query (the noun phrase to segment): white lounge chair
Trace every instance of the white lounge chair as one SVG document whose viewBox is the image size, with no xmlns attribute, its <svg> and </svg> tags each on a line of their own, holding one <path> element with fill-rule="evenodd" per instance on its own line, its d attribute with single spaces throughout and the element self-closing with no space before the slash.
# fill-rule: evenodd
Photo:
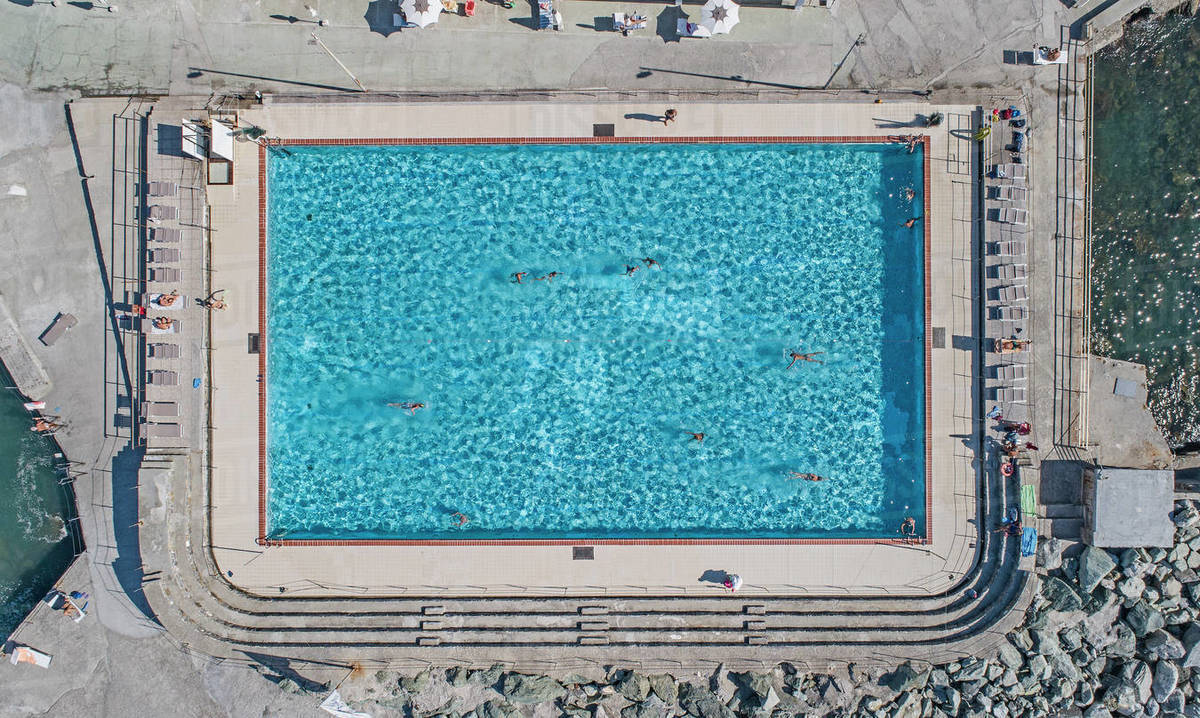
<svg viewBox="0 0 1200 718">
<path fill-rule="evenodd" d="M 1026 188 L 1012 185 L 1004 185 L 997 188 L 997 192 L 996 199 L 1003 201 L 1025 202 L 1027 199 L 1028 191 Z"/>
<path fill-rule="evenodd" d="M 995 394 L 997 400 L 1001 403 L 1020 403 L 1022 404 L 1026 402 L 1026 390 L 1022 387 L 1002 387 L 996 389 Z"/>
<path fill-rule="evenodd" d="M 156 423 L 152 422 L 146 424 L 146 436 L 156 438 L 178 438 L 182 437 L 182 428 L 180 424 L 174 423 Z"/>
<path fill-rule="evenodd" d="M 147 217 L 152 220 L 173 220 L 177 218 L 177 208 L 173 206 L 161 205 L 153 205 L 148 208 Z"/>
<path fill-rule="evenodd" d="M 178 373 L 173 371 L 163 370 L 152 370 L 147 372 L 146 383 L 150 385 L 167 386 L 174 386 L 178 385 Z"/>
<path fill-rule="evenodd" d="M 1027 265 L 1023 264 L 1001 264 L 995 266 L 995 270 L 994 274 L 995 278 L 1003 281 L 1023 283 L 1027 276 Z"/>
<path fill-rule="evenodd" d="M 998 366 L 996 369 L 997 378 L 1004 381 L 1022 381 L 1026 379 L 1026 367 L 1022 364 L 1008 364 Z"/>
<path fill-rule="evenodd" d="M 146 345 L 149 358 L 158 359 L 176 359 L 180 357 L 180 348 L 178 345 L 169 343 L 150 343 Z"/>
<path fill-rule="evenodd" d="M 175 196 L 178 192 L 178 184 L 174 182 L 160 181 L 148 182 L 148 195 L 152 197 L 158 197 Z"/>
<path fill-rule="evenodd" d="M 181 238 L 181 230 L 177 228 L 159 228 L 155 227 L 150 229 L 149 240 L 159 242 L 178 242 Z"/>
<path fill-rule="evenodd" d="M 150 268 L 148 271 L 148 281 L 154 283 L 159 283 L 174 284 L 181 281 L 182 274 L 180 270 L 176 268 L 166 268 L 161 267 L 157 268 Z"/>
<path fill-rule="evenodd" d="M 181 254 L 179 249 L 152 249 L 148 251 L 148 262 L 154 264 L 179 262 L 181 258 Z"/>
<path fill-rule="evenodd" d="M 149 310 L 175 311 L 183 309 L 186 305 L 187 301 L 187 297 L 183 295 L 178 295 L 174 302 L 168 305 L 159 304 L 160 297 L 169 296 L 159 292 L 149 294 L 149 302 L 147 308 Z"/>
<path fill-rule="evenodd" d="M 998 301 L 1010 303 L 1026 301 L 1028 298 L 1027 288 L 1023 285 L 1000 287 L 997 291 Z"/>
<path fill-rule="evenodd" d="M 178 407 L 176 402 L 155 401 L 141 403 L 141 415 L 144 419 L 149 416 L 172 417 L 178 416 Z"/>
<path fill-rule="evenodd" d="M 1023 181 L 1027 178 L 1027 170 L 1026 165 L 1017 163 L 1006 163 L 993 165 L 992 175 L 997 179 Z"/>
<path fill-rule="evenodd" d="M 995 243 L 996 254 L 1000 256 L 1024 256 L 1027 250 L 1026 243 L 1020 240 L 1011 240 Z"/>
<path fill-rule="evenodd" d="M 1009 321 L 1025 319 L 1027 316 L 1027 311 L 1025 307 L 1021 306 L 1003 306 L 992 308 L 992 318 Z"/>
<path fill-rule="evenodd" d="M 1010 208 L 1001 208 L 998 212 L 998 221 L 1002 223 L 1006 223 L 1018 225 L 1027 225 L 1028 211 L 1024 209 Z"/>
<path fill-rule="evenodd" d="M 10 658 L 10 663 L 14 665 L 26 663 L 49 669 L 52 660 L 52 656 L 41 652 L 27 646 L 17 646 L 11 649 Z"/>
</svg>

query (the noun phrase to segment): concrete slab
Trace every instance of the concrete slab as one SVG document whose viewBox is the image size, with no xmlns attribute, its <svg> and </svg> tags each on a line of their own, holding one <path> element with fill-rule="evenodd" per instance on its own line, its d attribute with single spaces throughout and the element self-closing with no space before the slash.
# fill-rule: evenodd
<svg viewBox="0 0 1200 718">
<path fill-rule="evenodd" d="M 1146 369 L 1143 365 L 1091 355 L 1087 360 L 1090 375 L 1087 398 L 1089 439 L 1098 462 L 1103 465 L 1145 469 L 1162 469 L 1172 465 L 1173 455 L 1147 406 Z M 1132 397 L 1115 391 L 1119 381 L 1135 388 Z"/>
</svg>

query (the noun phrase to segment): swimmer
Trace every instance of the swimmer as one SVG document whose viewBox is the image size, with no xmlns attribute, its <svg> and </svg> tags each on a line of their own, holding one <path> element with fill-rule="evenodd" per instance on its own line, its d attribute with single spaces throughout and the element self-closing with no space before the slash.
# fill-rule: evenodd
<svg viewBox="0 0 1200 718">
<path fill-rule="evenodd" d="M 535 277 L 535 281 L 545 281 L 552 282 L 553 278 L 560 276 L 561 272 L 553 271 L 546 275 L 539 277 Z"/>
<path fill-rule="evenodd" d="M 158 317 L 153 320 L 153 324 L 156 329 L 167 330 L 172 328 L 174 320 L 168 317 Z"/>
<path fill-rule="evenodd" d="M 902 224 L 906 228 L 913 228 L 916 222 L 923 218 L 921 216 L 917 216 L 911 218 Z"/>
<path fill-rule="evenodd" d="M 177 290 L 172 290 L 171 294 L 160 294 L 155 301 L 159 306 L 166 307 L 170 307 L 178 300 L 180 296 Z"/>
<path fill-rule="evenodd" d="M 461 527 L 468 523 L 471 519 L 461 512 L 456 512 L 451 515 L 451 519 L 455 522 L 455 525 Z"/>
<path fill-rule="evenodd" d="M 425 404 L 417 402 L 403 402 L 401 403 L 388 403 L 387 406 L 397 408 L 407 409 L 410 413 L 410 415 L 415 415 L 417 409 L 425 408 Z"/>
<path fill-rule="evenodd" d="M 823 352 L 814 352 L 801 354 L 793 351 L 788 355 L 792 360 L 786 369 L 791 369 L 797 361 L 802 361 L 814 363 L 823 364 L 822 360 L 815 359 L 814 357 L 825 353 Z"/>
<path fill-rule="evenodd" d="M 625 265 L 626 269 L 624 273 L 625 276 L 631 276 L 637 271 L 641 268 L 640 265 Z"/>
<path fill-rule="evenodd" d="M 905 188 L 903 193 L 905 200 L 911 202 L 915 197 L 915 190 L 911 188 Z"/>
<path fill-rule="evenodd" d="M 686 432 L 691 435 L 693 440 L 698 442 L 702 442 L 706 436 L 706 433 Z"/>
<path fill-rule="evenodd" d="M 519 284 L 523 284 L 523 279 L 527 274 L 527 272 L 515 272 L 511 276 L 515 283 Z"/>
<path fill-rule="evenodd" d="M 826 478 L 812 473 L 803 473 L 792 471 L 791 470 L 789 478 L 792 479 L 798 479 L 817 482 L 826 480 Z"/>
<path fill-rule="evenodd" d="M 656 260 L 647 257 L 642 260 L 646 265 L 647 269 L 654 266 L 662 267 Z"/>
<path fill-rule="evenodd" d="M 904 518 L 904 520 L 900 529 L 900 533 L 905 536 L 915 537 L 917 529 L 915 518 L 911 517 Z"/>
<path fill-rule="evenodd" d="M 919 135 L 912 135 L 908 137 L 906 142 L 907 146 L 908 153 L 913 153 L 918 144 L 922 141 Z"/>
</svg>

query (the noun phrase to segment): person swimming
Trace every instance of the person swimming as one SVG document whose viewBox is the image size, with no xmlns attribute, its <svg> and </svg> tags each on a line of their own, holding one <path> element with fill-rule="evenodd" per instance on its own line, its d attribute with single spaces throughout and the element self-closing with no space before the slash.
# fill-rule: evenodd
<svg viewBox="0 0 1200 718">
<path fill-rule="evenodd" d="M 916 222 L 923 218 L 921 216 L 917 216 L 911 218 L 902 224 L 906 228 L 913 228 Z"/>
<path fill-rule="evenodd" d="M 799 353 L 794 351 L 789 354 L 789 356 L 792 360 L 786 369 L 791 369 L 798 361 L 802 361 L 814 363 L 823 364 L 823 361 L 813 358 L 819 355 L 824 354 L 824 352 Z"/>
<path fill-rule="evenodd" d="M 529 272 L 516 272 L 509 276 L 511 276 L 515 283 L 519 284 L 523 284 L 523 279 Z"/>
<path fill-rule="evenodd" d="M 906 517 L 901 525 L 900 532 L 904 537 L 915 537 L 917 530 L 916 520 L 912 517 Z"/>
<path fill-rule="evenodd" d="M 415 415 L 417 409 L 425 408 L 426 404 L 417 402 L 404 402 L 400 403 L 388 403 L 387 406 L 397 408 L 401 408 L 409 411 L 411 415 Z"/>
<path fill-rule="evenodd" d="M 552 282 L 553 278 L 560 276 L 561 273 L 557 271 L 552 271 L 546 275 L 539 277 L 534 277 L 535 281 L 545 281 Z"/>
<path fill-rule="evenodd" d="M 691 435 L 693 440 L 698 442 L 702 442 L 707 435 L 704 433 L 690 432 L 690 431 L 686 433 L 688 433 Z"/>
<path fill-rule="evenodd" d="M 642 260 L 646 265 L 647 268 L 657 266 L 661 267 L 661 265 L 655 260 L 651 258 L 647 257 L 642 259 Z"/>
<path fill-rule="evenodd" d="M 826 480 L 826 478 L 812 473 L 803 473 L 792 471 L 791 470 L 789 478 L 792 479 L 798 479 L 817 482 Z"/>
<path fill-rule="evenodd" d="M 637 271 L 641 268 L 640 265 L 625 265 L 625 269 L 624 276 L 631 276 Z"/>
</svg>

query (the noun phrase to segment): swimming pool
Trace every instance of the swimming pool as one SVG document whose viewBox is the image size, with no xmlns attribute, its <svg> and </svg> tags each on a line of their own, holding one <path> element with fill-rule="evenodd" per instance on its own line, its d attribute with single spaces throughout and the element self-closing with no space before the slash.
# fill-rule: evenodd
<svg viewBox="0 0 1200 718">
<path fill-rule="evenodd" d="M 891 537 L 907 515 L 926 526 L 924 222 L 904 227 L 923 207 L 923 156 L 887 144 L 634 144 L 296 146 L 269 159 L 267 297 L 267 525 L 272 539 L 531 540 L 578 539 L 770 539 Z M 816 356 L 787 370 L 791 350 Z M 819 482 L 787 478 L 791 470 L 827 477 Z M 387 405 L 424 403 L 415 413 Z"/>
</svg>

